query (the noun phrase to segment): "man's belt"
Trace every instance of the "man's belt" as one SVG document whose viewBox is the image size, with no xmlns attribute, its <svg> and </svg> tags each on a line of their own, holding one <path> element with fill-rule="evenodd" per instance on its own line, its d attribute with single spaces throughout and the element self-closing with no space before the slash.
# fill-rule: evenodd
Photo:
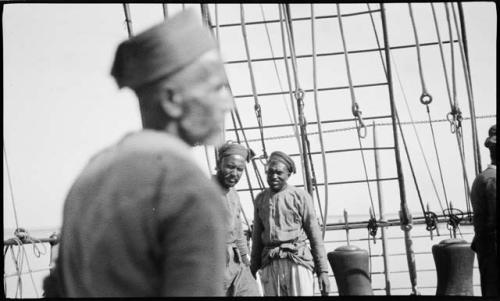
<svg viewBox="0 0 500 301">
<path fill-rule="evenodd" d="M 264 252 L 266 252 L 267 253 L 269 258 L 285 258 L 289 257 L 289 254 L 297 254 L 300 248 L 304 247 L 306 245 L 305 242 L 295 242 L 293 243 L 283 243 L 277 246 L 269 246 L 264 248 Z"/>
</svg>

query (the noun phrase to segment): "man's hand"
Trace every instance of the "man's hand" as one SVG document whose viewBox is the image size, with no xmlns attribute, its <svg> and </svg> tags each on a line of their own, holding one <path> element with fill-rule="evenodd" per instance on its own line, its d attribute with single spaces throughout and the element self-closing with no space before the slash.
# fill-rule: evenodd
<svg viewBox="0 0 500 301">
<path fill-rule="evenodd" d="M 327 272 L 321 272 L 318 277 L 319 288 L 322 296 L 328 296 L 330 289 L 330 283 L 329 279 L 328 274 Z"/>
</svg>

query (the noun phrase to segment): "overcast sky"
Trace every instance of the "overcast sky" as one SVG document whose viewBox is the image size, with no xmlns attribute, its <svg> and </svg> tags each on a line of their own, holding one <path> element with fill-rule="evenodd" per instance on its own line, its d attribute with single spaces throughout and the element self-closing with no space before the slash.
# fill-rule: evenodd
<svg viewBox="0 0 500 301">
<path fill-rule="evenodd" d="M 4 228 L 16 228 L 12 200 L 13 195 L 20 226 L 31 229 L 60 227 L 63 202 L 71 184 L 93 154 L 121 138 L 125 133 L 140 129 L 140 118 L 134 94 L 129 90 L 119 90 L 109 73 L 117 45 L 127 37 L 122 4 L 6 4 L 3 11 L 4 79 L 4 160 Z M 496 115 L 496 8 L 494 2 L 464 2 L 464 6 L 476 115 Z M 449 123 L 435 123 L 448 197 L 458 208 L 465 209 L 463 185 L 456 141 L 449 131 Z M 421 91 L 415 48 L 392 51 L 414 120 L 426 120 L 425 107 L 418 101 Z M 422 47 L 424 75 L 429 92 L 434 96 L 431 111 L 433 119 L 444 119 L 449 107 L 439 53 L 437 46 Z M 329 191 L 330 215 L 340 215 L 345 207 L 352 213 L 367 214 L 369 204 L 366 183 L 342 187 L 332 186 Z M 407 4 L 390 3 L 387 8 L 390 43 L 394 46 L 414 43 Z M 327 156 L 328 181 L 333 182 L 364 178 L 359 152 Z M 343 18 L 347 47 L 351 50 L 377 47 L 368 15 Z M 350 55 L 354 84 L 384 82 L 384 75 L 378 53 Z M 344 89 L 318 93 L 321 120 L 351 118 L 349 92 Z M 347 85 L 344 56 L 318 56 L 318 88 Z M 365 117 L 388 115 L 389 105 L 386 86 L 369 89 L 356 89 L 357 100 Z M 282 61 L 277 66 L 280 76 L 279 82 L 272 62 L 254 64 L 257 91 L 262 92 L 275 92 L 288 89 L 285 69 Z M 404 126 L 424 198 L 436 212 L 439 208 L 411 126 Z M 336 19 L 317 19 L 316 24 L 317 53 L 343 51 Z M 260 97 L 264 125 L 290 122 L 287 105 L 291 108 L 289 97 Z M 241 60 L 246 58 L 240 27 L 220 27 L 221 52 L 226 60 Z M 134 32 L 139 32 L 163 19 L 161 4 L 131 4 Z M 414 4 L 416 22 L 421 43 L 437 41 L 429 3 Z M 234 95 L 251 94 L 250 76 L 247 64 L 228 64 L 227 70 Z M 271 57 L 264 25 L 247 26 L 252 58 Z M 357 147 L 356 131 L 325 133 L 325 142 L 327 150 Z M 297 54 L 311 54 L 310 20 L 294 22 Z M 428 125 L 417 125 L 441 198 L 443 197 Z M 458 98 L 465 117 L 470 116 L 458 46 L 455 50 Z M 245 126 L 257 126 L 251 97 L 235 98 Z M 240 22 L 239 4 L 225 4 L 218 7 L 220 24 Z M 298 61 L 298 77 L 303 89 L 313 88 L 311 58 Z M 266 151 L 281 150 L 298 154 L 297 142 L 292 138 L 266 140 Z M 388 212 L 397 212 L 399 201 L 397 182 L 383 184 Z M 418 211 L 419 207 L 405 155 L 401 152 L 410 209 Z M 482 145 L 493 118 L 482 118 L 477 121 L 483 169 L 489 161 L 488 154 Z M 467 166 L 470 184 L 474 178 L 470 123 L 467 119 L 464 123 Z M 382 155 L 382 177 L 395 177 L 394 152 L 384 151 Z M 269 25 L 274 55 L 282 55 L 279 22 Z M 396 100 L 401 119 L 408 122 L 409 116 L 399 86 L 395 81 Z M 447 26 L 443 4 L 436 4 L 442 40 L 447 40 Z M 308 121 L 316 121 L 313 93 L 307 93 L 305 103 L 305 113 Z M 260 5 L 245 5 L 247 21 L 262 20 Z M 316 16 L 336 14 L 335 4 L 315 4 Z M 391 127 L 380 127 L 380 145 L 389 146 L 393 143 Z M 310 16 L 310 4 L 292 5 L 292 17 Z M 258 130 L 247 132 L 253 149 L 260 155 L 262 151 Z M 263 5 L 266 19 L 278 19 L 277 5 Z M 246 213 L 251 219 L 252 205 L 248 193 L 240 193 Z M 208 174 L 203 148 L 193 151 L 197 161 Z M 291 128 L 265 131 L 267 137 L 293 134 Z M 342 13 L 366 10 L 365 4 L 343 5 Z M 319 183 L 324 181 L 320 156 L 315 156 L 315 168 Z M 374 178 L 373 152 L 366 152 L 369 178 Z M 348 123 L 325 125 L 324 130 L 353 127 L 352 121 Z M 318 135 L 310 136 L 313 151 L 319 151 Z M 372 147 L 371 129 L 362 146 Z M 290 180 L 295 184 L 303 184 L 300 172 Z M 381 35 L 380 14 L 375 12 L 377 31 Z M 169 14 L 182 9 L 181 5 L 170 4 Z M 445 56 L 450 70 L 449 46 L 445 46 Z M 13 191 L 9 187 L 6 162 L 9 168 Z M 317 126 L 313 125 L 307 127 L 310 133 L 317 131 Z M 239 188 L 247 187 L 246 180 L 242 179 Z M 214 21 L 214 5 L 209 6 Z M 376 195 L 374 183 L 371 192 Z M 376 122 L 389 122 L 388 118 Z"/>
</svg>

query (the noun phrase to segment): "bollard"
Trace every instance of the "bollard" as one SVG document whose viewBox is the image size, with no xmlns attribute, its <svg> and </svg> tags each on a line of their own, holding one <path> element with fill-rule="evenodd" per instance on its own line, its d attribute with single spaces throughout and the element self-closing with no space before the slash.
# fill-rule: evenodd
<svg viewBox="0 0 500 301">
<path fill-rule="evenodd" d="M 349 246 L 342 246 L 327 254 L 328 259 L 334 273 L 340 296 L 361 295 L 373 295 L 368 267 L 369 263 L 368 252 L 356 246 L 351 245 Z"/>
<path fill-rule="evenodd" d="M 473 296 L 473 287 L 472 283 L 474 254 L 470 247 L 470 243 L 461 239 L 452 238 L 441 241 L 439 244 L 433 245 L 432 251 L 436 267 L 437 277 L 437 287 L 436 296 L 451 295 Z"/>
</svg>

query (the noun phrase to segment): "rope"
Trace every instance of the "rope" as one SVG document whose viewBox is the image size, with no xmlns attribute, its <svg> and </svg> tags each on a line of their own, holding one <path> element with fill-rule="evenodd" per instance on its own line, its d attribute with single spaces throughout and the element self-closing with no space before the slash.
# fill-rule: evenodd
<svg viewBox="0 0 500 301">
<path fill-rule="evenodd" d="M 445 186 L 443 176 L 440 160 L 439 154 L 437 148 L 436 138 L 432 123 L 432 120 L 429 106 L 432 101 L 432 97 L 427 91 L 425 84 L 423 72 L 422 62 L 420 50 L 420 46 L 415 22 L 411 3 L 408 3 L 409 11 L 416 44 L 417 55 L 419 72 L 421 81 L 422 90 L 422 94 L 420 98 L 420 102 L 426 106 L 426 110 L 428 117 L 429 125 L 431 132 L 432 139 L 436 157 L 441 182 L 444 196 L 446 205 L 448 204 L 448 200 Z M 442 207 L 441 202 L 440 205 Z"/>
<path fill-rule="evenodd" d="M 33 277 L 33 272 L 30 266 L 29 261 L 26 250 L 24 245 L 24 241 L 34 242 L 32 243 L 35 245 L 37 240 L 35 240 L 29 236 L 29 235 L 23 228 L 19 228 L 14 232 L 15 236 L 13 239 L 16 243 L 18 250 L 17 255 L 14 255 L 13 245 L 7 247 L 4 251 L 4 259 L 9 247 L 11 252 L 12 257 L 16 270 L 15 276 L 18 277 L 15 295 L 15 298 L 17 298 L 18 292 L 21 299 L 22 297 L 22 279 L 21 277 L 23 273 L 22 270 L 24 263 L 24 259 L 26 259 L 26 263 L 33 287 L 37 298 L 39 298 L 39 294 Z M 34 248 L 35 256 L 40 257 L 40 252 L 38 248 L 32 247 Z M 6 284 L 4 280 L 4 287 L 6 287 Z M 42 254 L 45 254 L 46 250 L 45 248 L 45 252 Z M 5 273 L 4 278 L 5 280 Z"/>
<path fill-rule="evenodd" d="M 254 197 L 253 190 L 249 176 L 249 174 L 247 168 L 245 168 L 245 177 L 246 175 L 247 184 L 250 189 L 250 193 L 252 201 L 253 202 L 255 198 Z M 241 210 L 244 216 L 245 220 L 246 223 L 249 230 L 251 229 L 250 224 L 245 213 L 243 209 L 243 207 L 241 207 Z M 236 122 L 233 111 L 231 111 L 231 120 L 232 118 L 234 128 L 236 128 Z M 241 144 L 241 141 L 239 135 L 237 131 L 235 131 L 236 136 L 237 140 L 238 143 Z"/>
<path fill-rule="evenodd" d="M 324 144 L 320 113 L 318 101 L 317 96 L 317 81 L 316 46 L 315 23 L 315 15 L 314 4 L 311 3 L 311 31 L 312 37 L 313 71 L 313 89 L 314 101 L 318 130 L 321 152 L 323 164 L 324 185 L 324 191 L 325 195 L 324 200 L 324 211 L 322 233 L 322 238 L 325 239 L 326 230 L 328 207 L 328 178 L 325 149 L 324 148 Z M 319 202 L 319 195 L 318 200 Z M 312 157 L 311 160 L 312 163 Z"/>
<path fill-rule="evenodd" d="M 166 3 L 164 3 L 162 4 L 164 19 L 166 20 L 168 17 L 168 7 Z"/>
<path fill-rule="evenodd" d="M 294 94 L 298 104 L 299 121 L 301 130 L 304 153 L 308 154 L 311 169 L 312 179 L 310 178 L 308 173 L 309 171 L 307 158 L 304 158 L 304 165 L 306 177 L 306 181 L 305 183 L 308 191 L 312 196 L 312 190 L 315 191 L 317 201 L 323 226 L 324 228 L 326 225 L 325 218 L 322 211 L 318 187 L 317 186 L 316 176 L 312 156 L 310 152 L 310 142 L 307 136 L 307 123 L 305 119 L 303 107 L 304 107 L 304 92 L 301 88 L 298 78 L 298 68 L 296 58 L 294 39 L 293 35 L 290 12 L 288 4 L 285 7 L 285 18 L 287 22 L 287 30 L 289 41 L 292 65 L 294 73 L 295 85 L 295 90 Z"/>
<path fill-rule="evenodd" d="M 308 192 L 313 195 L 312 191 L 313 189 L 312 181 L 309 172 L 309 163 L 306 154 L 309 153 L 306 129 L 307 124 L 305 119 L 304 112 L 304 92 L 301 88 L 298 78 L 298 69 L 295 50 L 293 34 L 292 29 L 291 18 L 289 8 L 287 4 L 282 4 L 282 9 L 284 13 L 287 34 L 293 72 L 295 85 L 295 89 L 293 94 L 297 102 L 298 120 L 301 132 L 302 140 L 303 159 L 305 180 L 305 184 Z"/>
<path fill-rule="evenodd" d="M 453 4 L 452 6 L 452 10 L 455 24 L 455 28 L 457 32 L 459 47 L 461 55 L 462 63 L 464 70 L 464 74 L 469 101 L 471 120 L 472 133 L 475 165 L 476 177 L 481 171 L 480 153 L 479 150 L 477 132 L 476 125 L 476 121 L 473 96 L 472 91 L 472 85 L 470 77 L 470 70 L 468 66 L 467 60 L 464 53 L 464 47 L 462 43 L 462 38 L 458 29 L 458 24 Z M 467 195 L 466 199 L 467 211 L 469 216 L 469 220 L 472 220 L 470 199 Z M 449 16 L 447 3 L 445 3 L 446 10 Z M 464 153 L 463 139 L 462 141 L 462 150 Z M 468 180 L 466 187 L 469 193 Z M 464 175 L 466 178 L 466 174 L 464 171 Z"/>
<path fill-rule="evenodd" d="M 432 13 L 433 11 L 434 22 L 436 29 L 444 74 L 451 110 L 446 116 L 450 124 L 450 131 L 455 134 L 459 151 L 462 167 L 463 175 L 466 204 L 468 207 L 469 201 L 469 190 L 467 172 L 466 168 L 462 132 L 462 115 L 458 103 L 456 89 L 455 67 L 454 48 L 454 44 L 450 44 L 451 60 L 452 95 L 451 95 L 448 78 L 448 73 L 446 67 L 441 38 L 440 39 L 439 28 L 435 11 L 434 4 L 431 2 Z M 448 28 L 449 38 L 453 40 L 453 35 L 448 7 L 444 5 L 446 11 L 446 15 Z"/>
<path fill-rule="evenodd" d="M 315 171 L 311 152 L 309 150 L 308 155 L 309 160 L 311 163 L 312 183 L 315 188 L 314 190 L 318 204 L 318 206 L 323 228 L 326 228 L 326 221 L 325 217 L 327 216 L 326 213 L 327 212 L 325 209 L 325 214 L 323 213 L 321 205 L 319 193 Z M 307 132 L 305 132 L 306 137 L 306 141 L 308 150 L 312 149 L 311 148 L 309 139 L 307 139 Z M 325 186 L 326 187 L 328 183 L 324 180 L 323 186 Z"/>
<path fill-rule="evenodd" d="M 237 109 L 236 104 L 233 98 L 234 106 L 234 110 L 231 111 L 231 117 L 233 122 L 233 126 L 235 129 L 237 128 L 235 118 L 234 114 L 236 114 L 240 123 L 240 128 L 244 137 L 247 148 L 250 149 L 243 127 L 241 123 L 241 119 L 239 117 L 239 113 Z M 263 181 L 260 174 L 256 164 L 252 159 L 252 164 L 254 168 L 260 189 L 262 190 L 264 186 Z M 248 187 L 250 188 L 250 192 L 252 203 L 254 202 L 255 198 L 254 199 L 253 189 L 250 178 L 249 173 L 247 168 L 245 168 L 245 174 L 247 182 Z M 219 22 L 218 15 L 218 4 L 215 4 L 216 35 L 217 39 L 220 42 Z M 252 229 L 249 221 L 245 211 L 241 205 L 240 210 L 243 215 L 246 224 L 249 232 L 249 237 L 251 237 L 251 231 Z M 238 143 L 242 143 L 241 142 L 239 135 L 237 131 L 235 131 Z M 208 7 L 207 10 L 208 13 Z"/>
<path fill-rule="evenodd" d="M 347 50 L 341 16 L 340 5 L 337 3 L 336 5 L 337 9 L 339 26 L 342 40 L 343 47 L 348 79 L 349 83 L 349 88 L 351 96 L 352 108 L 353 116 L 356 117 L 355 122 L 358 133 L 357 137 L 360 148 L 363 166 L 364 171 L 367 182 L 367 186 L 371 204 L 374 208 L 374 204 L 370 184 L 369 186 L 368 177 L 365 157 L 364 154 L 361 139 L 366 137 L 367 129 L 363 121 L 361 116 L 361 112 L 355 98 L 355 95 L 352 81 L 348 55 Z M 361 134 L 361 129 L 364 128 L 364 135 Z M 358 121 L 361 124 L 358 127 Z"/>
<path fill-rule="evenodd" d="M 424 160 L 426 166 L 426 170 L 428 174 L 430 179 L 437 199 L 442 210 L 444 210 L 441 200 L 437 191 L 437 188 L 434 179 L 430 170 L 429 164 L 425 155 L 422 144 L 415 125 L 413 121 L 413 117 L 410 110 L 408 100 L 404 91 L 399 74 L 396 62 L 392 56 L 395 69 L 396 76 L 401 90 L 407 111 L 409 115 L 414 132 L 417 139 L 418 144 L 420 152 Z M 428 119 L 427 121 L 421 123 L 428 123 Z M 443 121 L 447 121 L 446 119 Z"/>
<path fill-rule="evenodd" d="M 415 39 L 416 44 L 417 56 L 418 65 L 420 78 L 421 82 L 422 92 L 420 99 L 421 103 L 427 105 L 431 103 L 432 101 L 432 97 L 428 92 L 426 88 L 423 72 L 421 56 L 420 49 L 420 45 L 419 41 L 415 22 L 411 3 L 408 3 L 409 12 Z"/>
<path fill-rule="evenodd" d="M 265 17 L 264 10 L 262 4 L 258 4 L 260 5 L 261 13 L 263 20 L 267 23 L 264 23 L 265 28 L 269 46 L 270 48 L 271 54 L 273 58 L 273 64 L 278 81 L 280 89 L 280 91 L 284 91 L 277 66 L 273 49 L 270 36 L 267 22 Z M 297 127 L 297 122 L 296 117 L 294 111 L 295 108 L 293 106 L 293 116 L 292 113 L 289 107 L 288 103 L 286 101 L 284 94 L 280 94 L 287 110 L 290 122 L 294 124 L 293 130 L 300 150 L 301 145 L 300 144 L 300 139 Z M 292 103 L 293 105 L 293 100 Z"/>
<path fill-rule="evenodd" d="M 455 24 L 455 28 L 457 33 L 459 46 L 466 85 L 466 88 L 469 101 L 471 120 L 472 133 L 475 165 L 475 171 L 476 177 L 481 171 L 481 167 L 479 146 L 476 127 L 474 102 L 472 90 L 472 85 L 470 75 L 470 71 L 464 51 L 464 46 L 462 42 L 462 38 L 459 30 L 455 10 L 453 4 L 451 7 Z"/>
<path fill-rule="evenodd" d="M 446 87 L 450 105 L 451 109 L 446 118 L 450 121 L 450 132 L 454 133 L 459 125 L 456 114 L 460 112 L 457 105 L 455 80 L 454 55 L 453 44 L 450 44 L 451 54 L 451 69 L 452 79 L 453 87 L 452 85 L 453 93 L 453 100 L 452 97 L 449 80 L 448 79 L 448 72 L 446 66 L 441 38 L 434 3 L 430 3 L 432 11 L 434 23 L 436 31 L 441 59 L 445 80 Z M 452 38 L 452 34 L 450 24 L 448 18 L 448 23 L 450 38 Z M 450 116 L 452 116 L 452 120 L 450 120 Z M 448 11 L 447 15 L 448 17 Z"/>
<path fill-rule="evenodd" d="M 235 115 L 239 124 L 244 140 L 246 147 L 250 149 L 249 143 L 244 130 L 236 103 L 232 97 L 233 103 L 233 109 L 231 112 L 231 116 L 233 120 L 233 124 L 235 129 L 235 133 L 237 137 L 238 143 L 241 143 L 237 130 L 238 128 L 235 121 L 234 117 Z M 258 183 L 261 190 L 263 189 L 264 185 L 262 178 L 258 169 L 253 159 L 252 162 Z M 218 12 L 218 8 L 217 3 L 215 6 L 216 32 L 217 41 L 220 41 L 219 29 Z M 209 10 L 208 6 L 204 9 L 202 4 L 202 8 L 206 17 L 206 22 L 209 22 Z M 245 172 L 247 179 L 249 187 L 252 188 L 249 176 L 247 169 L 245 169 Z M 228 85 L 227 87 L 231 95 L 232 96 L 233 94 L 230 86 Z M 252 202 L 254 199 L 252 190 L 251 190 Z M 209 25 L 211 30 L 213 31 L 213 27 Z M 183 6 L 184 9 L 184 3 Z"/>
<path fill-rule="evenodd" d="M 359 109 L 359 105 L 356 101 L 355 96 L 354 89 L 351 76 L 349 61 L 348 54 L 346 47 L 346 45 L 341 15 L 340 10 L 340 5 L 337 3 L 336 5 L 337 9 L 339 26 L 341 37 L 344 53 L 345 62 L 347 71 L 347 75 L 349 83 L 349 87 L 351 98 L 351 110 L 354 117 L 357 118 L 361 126 L 358 130 L 358 136 L 362 138 L 366 137 L 367 130 L 362 118 L 362 113 Z M 363 128 L 364 130 L 363 134 L 360 133 Z"/>
<path fill-rule="evenodd" d="M 236 103 L 233 98 L 234 109 L 233 110 L 234 112 L 239 125 L 245 142 L 245 144 L 248 149 L 250 148 L 249 143 L 249 141 L 246 136 L 242 123 L 238 108 L 237 107 Z M 259 186 L 259 187 L 263 191 L 264 183 L 261 176 L 256 164 L 254 160 L 251 160 L 256 176 Z M 229 89 L 232 96 L 232 92 L 230 88 Z M 256 140 L 259 141 L 261 140 Z"/>
<path fill-rule="evenodd" d="M 367 242 L 368 246 L 368 250 L 369 266 L 369 276 L 371 282 L 372 276 L 372 255 L 370 239 L 370 231 L 368 231 Z M 376 239 L 374 238 L 373 238 L 374 240 Z"/>
<path fill-rule="evenodd" d="M 294 121 L 294 126 L 296 127 L 298 126 L 298 122 L 295 116 L 295 104 L 293 100 L 291 77 L 287 59 L 287 56 L 284 27 L 283 22 L 284 24 L 285 20 L 283 16 L 282 9 L 280 4 L 278 4 L 279 15 L 280 19 L 280 26 L 282 42 L 283 56 L 284 63 L 287 76 L 287 80 L 289 89 L 288 88 L 289 93 L 290 101 L 291 102 L 294 114 L 293 113 Z M 302 169 L 303 183 L 307 183 L 306 168 L 305 169 L 304 154 L 303 145 L 299 142 L 299 148 L 300 158 Z"/>
<path fill-rule="evenodd" d="M 127 28 L 129 38 L 131 38 L 133 35 L 132 23 L 131 16 L 130 12 L 129 5 L 124 3 L 123 5 L 125 16 L 125 20 Z"/>
<path fill-rule="evenodd" d="M 425 210 L 422 198 L 418 184 L 414 170 L 413 165 L 411 160 L 403 131 L 401 125 L 399 121 L 399 117 L 397 112 L 395 109 L 396 120 L 399 122 L 397 122 L 399 130 L 401 134 L 403 144 L 406 156 L 407 156 L 408 161 L 410 169 L 415 186 L 420 205 L 424 216 L 426 215 L 426 210 Z"/>
<path fill-rule="evenodd" d="M 233 127 L 237 129 L 236 121 L 234 115 L 236 114 L 240 123 L 240 128 L 244 137 L 246 146 L 249 150 L 250 149 L 241 121 L 238 110 L 233 98 L 232 97 L 234 106 L 231 112 L 231 116 L 233 123 Z M 205 4 L 201 4 L 202 12 L 205 18 L 207 25 L 213 33 L 213 27 L 210 23 L 209 7 Z M 216 37 L 219 44 L 220 44 L 219 21 L 218 16 L 218 6 L 219 5 L 215 4 L 215 19 Z M 254 201 L 254 197 L 252 185 L 250 180 L 249 173 L 247 168 L 245 168 L 245 174 L 248 186 L 250 189 L 250 194 L 253 203 Z M 262 191 L 263 185 L 262 180 L 256 164 L 252 161 L 253 166 L 255 171 L 258 182 Z M 243 215 L 246 224 L 249 231 L 251 231 L 251 226 L 248 219 L 246 214 L 242 206 L 240 206 L 240 210 Z M 207 158 L 207 162 L 211 171 L 212 169 L 209 161 L 207 148 L 205 145 L 205 151 Z M 241 143 L 241 141 L 238 133 L 236 129 L 235 133 L 238 143 Z M 232 96 L 231 87 L 228 84 L 228 88 Z M 224 136 L 222 136 L 222 140 L 226 140 Z M 216 161 L 217 159 L 217 151 L 215 148 L 216 154 Z M 224 131 L 222 135 L 224 135 Z"/>
<path fill-rule="evenodd" d="M 5 143 L 5 140 L 3 140 L 3 150 L 5 161 L 5 165 L 7 173 L 9 185 L 10 192 L 11 196 L 11 200 L 13 208 L 15 221 L 16 225 L 16 228 L 19 228 L 18 216 L 14 199 L 14 194 L 13 190 L 11 177 L 10 170 L 8 165 L 7 154 Z"/>
<path fill-rule="evenodd" d="M 429 106 L 427 104 L 427 109 L 429 125 L 431 130 L 432 137 L 434 150 L 436 155 L 439 173 L 443 191 L 445 202 L 448 203 L 448 200 L 445 186 L 444 181 L 442 169 L 440 161 L 440 159 L 437 147 L 436 139 L 434 129 L 432 124 L 432 120 L 430 114 Z"/>
<path fill-rule="evenodd" d="M 218 42 L 220 43 L 220 30 L 218 14 L 218 3 L 215 3 L 215 14 L 216 30 L 216 37 Z"/>
<path fill-rule="evenodd" d="M 263 157 L 267 160 L 267 154 L 265 145 L 264 140 L 264 135 L 263 128 L 261 107 L 258 100 L 255 82 L 253 71 L 250 54 L 249 49 L 245 22 L 244 5 L 240 3 L 240 10 L 242 30 L 247 58 L 253 95 L 254 97 L 254 108 L 260 132 L 262 147 Z"/>
</svg>

